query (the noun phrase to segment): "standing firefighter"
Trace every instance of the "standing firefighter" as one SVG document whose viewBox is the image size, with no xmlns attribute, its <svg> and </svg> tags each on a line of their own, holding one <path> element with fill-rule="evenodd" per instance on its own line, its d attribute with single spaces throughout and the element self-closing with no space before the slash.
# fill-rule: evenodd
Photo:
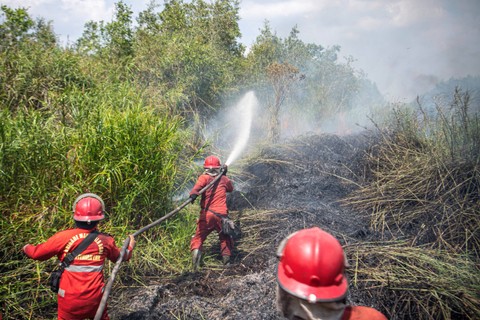
<svg viewBox="0 0 480 320">
<path fill-rule="evenodd" d="M 221 232 L 222 228 L 222 217 L 228 217 L 227 199 L 227 192 L 233 192 L 233 185 L 230 179 L 226 175 L 228 166 L 224 165 L 223 176 L 202 194 L 200 205 L 201 209 L 195 234 L 191 241 L 190 247 L 192 254 L 192 260 L 195 271 L 200 265 L 202 248 L 203 243 L 209 234 L 214 230 L 218 232 L 221 248 L 222 261 L 226 265 L 230 263 L 230 258 L 233 247 L 233 242 L 232 237 Z M 199 191 L 215 179 L 221 173 L 221 164 L 219 159 L 214 156 L 208 156 L 204 162 L 204 173 L 200 175 L 196 183 L 190 193 L 191 202 L 193 203 L 199 194 Z"/>
<path fill-rule="evenodd" d="M 95 194 L 87 193 L 78 197 L 73 204 L 73 217 L 76 227 L 56 233 L 45 242 L 35 246 L 30 244 L 24 245 L 23 252 L 30 258 L 43 261 L 55 256 L 62 262 L 68 254 L 75 250 L 90 233 L 95 233 L 93 240 L 82 252 L 78 254 L 64 270 L 60 279 L 58 294 L 58 319 L 93 319 L 101 300 L 104 286 L 103 266 L 106 258 L 114 262 L 120 257 L 120 251 L 117 247 L 113 238 L 109 235 L 97 232 L 97 223 L 105 218 L 104 213 L 105 209 L 103 200 Z M 135 244 L 134 237 L 130 234 L 130 242 L 124 260 L 129 260 Z M 101 319 L 109 319 L 106 308 Z"/>
<path fill-rule="evenodd" d="M 282 241 L 277 251 L 279 259 L 277 271 L 277 308 L 287 319 L 308 320 L 386 320 L 385 316 L 373 308 L 361 306 L 350 306 L 346 304 L 346 299 L 348 283 L 344 273 L 345 257 L 342 247 L 336 238 L 319 228 L 315 227 L 308 229 L 301 230 L 292 234 Z"/>
</svg>

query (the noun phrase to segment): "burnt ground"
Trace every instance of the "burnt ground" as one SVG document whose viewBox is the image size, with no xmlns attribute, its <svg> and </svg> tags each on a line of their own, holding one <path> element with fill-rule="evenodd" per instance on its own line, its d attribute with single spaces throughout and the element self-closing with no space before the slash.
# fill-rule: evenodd
<svg viewBox="0 0 480 320">
<path fill-rule="evenodd" d="M 225 269 L 218 264 L 205 266 L 198 273 L 188 272 L 175 277 L 164 278 L 158 282 L 152 281 L 145 286 L 128 290 L 110 310 L 112 319 L 132 320 L 141 319 L 284 319 L 276 313 L 275 302 L 275 252 L 278 244 L 285 236 L 299 229 L 318 226 L 332 233 L 345 245 L 353 242 L 373 240 L 378 236 L 369 229 L 368 218 L 339 203 L 356 187 L 352 182 L 360 179 L 356 174 L 362 171 L 361 159 L 367 144 L 367 138 L 361 135 L 342 137 L 331 135 L 310 135 L 295 139 L 281 145 L 264 148 L 248 161 L 241 173 L 233 175 L 236 189 L 228 198 L 231 214 L 241 226 L 242 235 L 236 242 L 233 265 Z M 378 307 L 372 298 L 358 290 L 350 290 L 348 298 L 350 304 L 362 304 Z M 213 234 L 207 239 L 211 239 L 211 255 L 219 247 Z"/>
</svg>

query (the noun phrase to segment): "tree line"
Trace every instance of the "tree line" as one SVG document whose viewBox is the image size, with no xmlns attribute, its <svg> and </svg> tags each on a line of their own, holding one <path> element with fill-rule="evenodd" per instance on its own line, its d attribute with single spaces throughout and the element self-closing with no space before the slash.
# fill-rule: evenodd
<svg viewBox="0 0 480 320">
<path fill-rule="evenodd" d="M 208 1 L 198 0 L 186 2 L 179 0 L 168 0 L 161 6 L 153 1 L 135 17 L 130 7 L 121 1 L 116 3 L 112 21 L 90 21 L 85 24 L 82 36 L 74 43 L 61 48 L 50 23 L 42 19 L 33 20 L 24 8 L 12 9 L 2 5 L 3 19 L 1 26 L 2 82 L 8 84 L 1 90 L 2 104 L 13 110 L 24 107 L 58 109 L 70 112 L 61 98 L 71 87 L 92 90 L 97 83 L 127 83 L 141 92 L 146 102 L 163 111 L 180 115 L 190 121 L 197 116 L 207 117 L 221 109 L 223 100 L 250 89 L 256 90 L 262 105 L 266 106 L 266 117 L 270 141 L 275 142 L 279 139 L 281 108 L 294 113 L 300 120 L 311 119 L 318 121 L 333 114 L 351 109 L 360 103 L 365 109 L 383 102 L 379 92 L 363 73 L 352 66 L 353 58 L 339 59 L 340 46 L 326 48 L 318 44 L 306 43 L 300 39 L 300 32 L 295 25 L 287 37 L 280 38 L 266 21 L 249 50 L 239 42 L 241 34 L 238 23 L 240 6 L 237 0 Z"/>
</svg>

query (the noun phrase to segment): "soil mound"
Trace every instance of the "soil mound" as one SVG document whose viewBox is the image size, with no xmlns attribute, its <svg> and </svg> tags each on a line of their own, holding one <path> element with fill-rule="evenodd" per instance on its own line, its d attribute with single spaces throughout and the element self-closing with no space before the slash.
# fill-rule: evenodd
<svg viewBox="0 0 480 320">
<path fill-rule="evenodd" d="M 233 177 L 237 189 L 229 197 L 229 208 L 242 229 L 242 236 L 236 242 L 233 265 L 227 268 L 218 266 L 205 268 L 196 273 L 186 273 L 174 278 L 163 279 L 161 284 L 155 283 L 123 293 L 123 297 L 109 309 L 112 318 L 126 320 L 147 319 L 284 319 L 275 312 L 275 265 L 277 261 L 275 254 L 278 244 L 286 235 L 303 228 L 318 226 L 334 234 L 342 244 L 360 239 L 372 239 L 376 236 L 369 230 L 367 219 L 341 205 L 339 201 L 355 188 L 356 173 L 361 166 L 362 155 L 367 145 L 367 138 L 361 135 L 342 137 L 331 135 L 310 135 L 294 139 L 285 144 L 265 148 L 246 165 L 241 174 Z M 350 302 L 376 305 L 352 292 L 349 297 Z M 218 248 L 217 243 L 211 248 Z"/>
</svg>

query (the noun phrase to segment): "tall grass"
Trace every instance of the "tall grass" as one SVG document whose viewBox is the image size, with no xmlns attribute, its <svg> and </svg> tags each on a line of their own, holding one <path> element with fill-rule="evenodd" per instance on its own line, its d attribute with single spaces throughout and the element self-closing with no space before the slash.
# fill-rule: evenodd
<svg viewBox="0 0 480 320">
<path fill-rule="evenodd" d="M 351 283 L 355 288 L 360 289 L 371 298 L 385 297 L 377 300 L 377 306 L 382 308 L 390 319 L 478 319 L 480 312 L 480 274 L 473 260 L 464 254 L 441 250 L 422 247 L 412 247 L 406 242 L 394 242 L 357 244 L 346 248 L 347 255 L 350 259 L 351 268 L 349 272 Z"/>
<path fill-rule="evenodd" d="M 389 239 L 407 239 L 405 246 L 372 249 L 371 256 L 359 259 L 367 259 L 364 271 L 376 276 L 380 285 L 391 289 L 392 301 L 391 309 L 407 314 L 414 311 L 415 318 L 434 319 L 478 319 L 480 315 L 478 304 L 480 300 L 478 265 L 480 258 L 480 122 L 477 108 L 470 99 L 469 93 L 456 89 L 450 104 L 438 103 L 431 107 L 419 105 L 416 110 L 401 108 L 395 109 L 387 126 L 378 125 L 378 142 L 366 155 L 367 171 L 365 184 L 344 201 L 360 210 L 371 213 L 371 226 Z"/>
<path fill-rule="evenodd" d="M 480 217 L 478 213 L 480 209 L 479 197 L 480 193 L 480 121 L 478 112 L 470 112 L 470 102 L 468 93 L 462 93 L 457 90 L 450 105 L 437 105 L 434 110 L 426 110 L 420 106 L 416 112 L 408 109 L 396 109 L 390 122 L 390 127 L 380 128 L 378 144 L 367 155 L 369 182 L 346 201 L 363 210 L 372 212 L 372 224 L 375 229 L 385 232 L 410 231 L 416 232 L 415 243 L 434 243 L 440 247 L 449 248 L 453 247 L 463 250 L 475 250 L 475 256 L 480 256 Z"/>
<path fill-rule="evenodd" d="M 71 206 L 75 197 L 84 192 L 95 192 L 105 200 L 108 219 L 99 226 L 101 230 L 110 233 L 121 243 L 127 234 L 165 214 L 171 206 L 170 196 L 173 190 L 180 157 L 187 134 L 178 128 L 182 124 L 179 118 L 159 113 L 156 109 L 144 104 L 141 94 L 137 92 L 134 86 L 127 83 L 102 85 L 89 93 L 73 87 L 61 100 L 62 107 L 55 110 L 19 110 L 14 114 L 5 106 L 1 107 L 0 128 L 0 224 L 2 232 L 0 236 L 0 266 L 1 274 L 0 287 L 1 305 L 6 319 L 50 318 L 55 305 L 55 298 L 46 285 L 48 275 L 54 264 L 53 258 L 47 262 L 35 262 L 24 257 L 21 248 L 27 243 L 38 243 L 44 241 L 56 232 L 73 226 Z"/>
</svg>

